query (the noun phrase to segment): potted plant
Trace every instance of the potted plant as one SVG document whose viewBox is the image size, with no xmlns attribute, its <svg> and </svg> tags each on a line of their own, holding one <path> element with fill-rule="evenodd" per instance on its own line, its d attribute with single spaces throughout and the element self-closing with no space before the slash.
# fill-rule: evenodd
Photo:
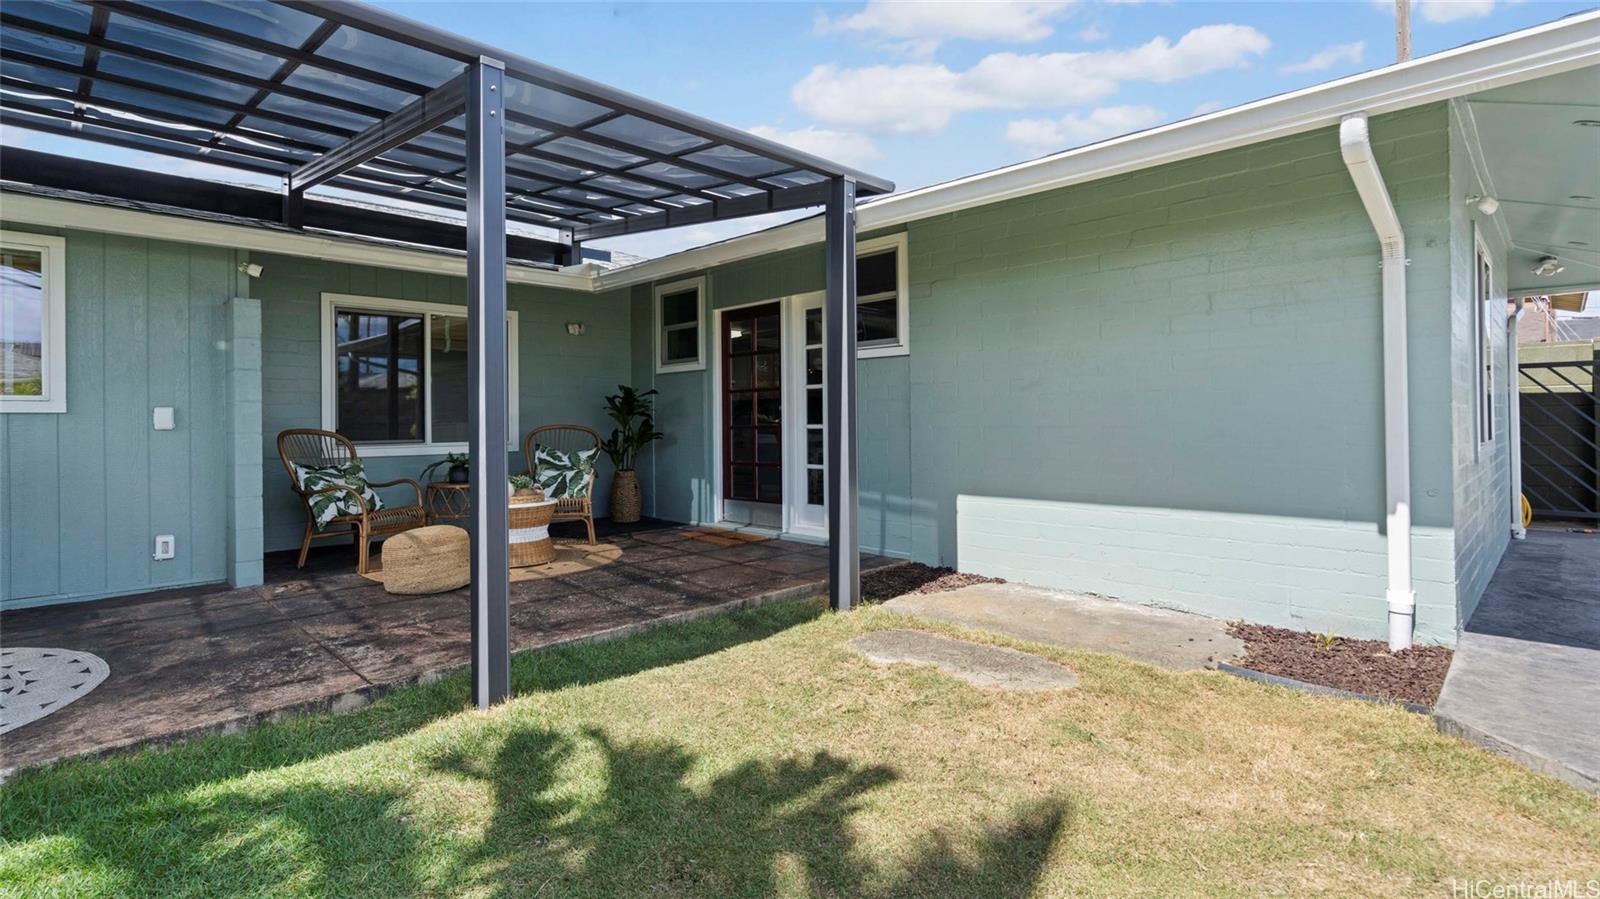
<svg viewBox="0 0 1600 899">
<path fill-rule="evenodd" d="M 427 482 L 434 471 L 441 467 L 448 466 L 446 481 L 453 484 L 464 484 L 469 482 L 469 456 L 462 453 L 448 453 L 444 459 L 434 461 L 424 468 L 419 477 L 420 481 Z"/>
<path fill-rule="evenodd" d="M 640 520 L 640 489 L 635 466 L 638 453 L 652 442 L 665 436 L 654 428 L 652 398 L 658 391 L 652 389 L 641 393 L 628 385 L 619 385 L 619 393 L 606 397 L 607 414 L 618 426 L 601 445 L 616 469 L 611 496 L 611 513 L 613 522 L 632 523 Z"/>
<path fill-rule="evenodd" d="M 543 492 L 531 476 L 524 474 L 509 475 L 508 482 L 512 495 L 516 497 L 526 497 L 543 500 Z"/>
</svg>

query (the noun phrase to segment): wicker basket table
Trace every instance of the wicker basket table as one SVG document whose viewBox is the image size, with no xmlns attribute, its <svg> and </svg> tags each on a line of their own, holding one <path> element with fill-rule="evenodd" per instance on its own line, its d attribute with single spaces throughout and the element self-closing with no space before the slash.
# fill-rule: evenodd
<svg viewBox="0 0 1600 899">
<path fill-rule="evenodd" d="M 547 564 L 555 559 L 556 552 L 548 530 L 557 504 L 555 500 L 512 498 L 509 505 L 509 567 L 523 567 Z"/>
</svg>

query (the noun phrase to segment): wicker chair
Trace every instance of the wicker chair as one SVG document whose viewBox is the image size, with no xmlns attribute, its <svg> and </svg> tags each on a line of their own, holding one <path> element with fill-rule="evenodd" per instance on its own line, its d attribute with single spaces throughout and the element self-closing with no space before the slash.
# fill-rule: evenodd
<svg viewBox="0 0 1600 899">
<path fill-rule="evenodd" d="M 358 550 L 358 570 L 362 575 L 368 573 L 370 541 L 426 525 L 426 518 L 421 487 L 416 481 L 404 478 L 385 482 L 368 482 L 372 488 L 408 485 L 415 491 L 415 505 L 386 507 L 374 512 L 368 511 L 360 493 L 347 487 L 331 487 L 309 493 L 302 490 L 291 463 L 309 467 L 341 464 L 359 458 L 354 445 L 345 437 L 335 432 L 313 429 L 292 429 L 281 432 L 277 439 L 278 450 L 294 491 L 300 498 L 306 513 L 306 523 L 297 567 L 304 567 L 312 540 L 349 534 L 356 538 Z M 333 518 L 323 530 L 317 530 L 310 500 L 312 495 L 343 490 L 353 496 L 363 511 L 360 515 L 343 515 Z M 349 526 L 334 530 L 339 525 Z"/>
<path fill-rule="evenodd" d="M 523 447 L 528 473 L 531 477 L 536 473 L 535 452 L 539 445 L 567 453 L 577 450 L 600 449 L 602 439 L 595 430 L 580 425 L 559 424 L 539 427 L 529 432 L 524 439 Z M 559 499 L 552 521 L 584 521 L 587 527 L 590 546 L 596 544 L 592 497 L 596 479 L 596 473 L 592 471 L 582 496 Z"/>
</svg>

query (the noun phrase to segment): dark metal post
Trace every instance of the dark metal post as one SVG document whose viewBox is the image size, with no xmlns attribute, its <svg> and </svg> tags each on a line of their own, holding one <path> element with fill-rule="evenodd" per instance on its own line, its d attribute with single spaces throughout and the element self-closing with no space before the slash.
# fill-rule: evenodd
<svg viewBox="0 0 1600 899">
<path fill-rule="evenodd" d="M 829 603 L 834 610 L 848 610 L 860 599 L 857 458 L 857 374 L 856 237 L 855 180 L 838 176 L 831 181 L 825 224 L 826 283 L 825 318 L 826 434 L 826 490 L 829 542 Z"/>
<path fill-rule="evenodd" d="M 473 698 L 478 708 L 486 708 L 506 698 L 510 692 L 508 521 L 506 264 L 503 66 L 497 61 L 484 58 L 469 67 L 466 97 L 466 147 L 469 368 L 472 387 L 469 398 L 469 448 L 471 463 L 471 630 Z"/>
<path fill-rule="evenodd" d="M 289 179 L 285 178 L 282 191 L 283 195 L 282 222 L 287 227 L 299 229 L 304 227 L 304 192 L 292 188 Z"/>
</svg>

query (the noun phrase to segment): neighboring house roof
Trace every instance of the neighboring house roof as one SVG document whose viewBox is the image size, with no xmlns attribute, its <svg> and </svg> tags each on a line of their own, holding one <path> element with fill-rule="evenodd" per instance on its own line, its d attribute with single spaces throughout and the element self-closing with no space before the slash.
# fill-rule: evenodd
<svg viewBox="0 0 1600 899">
<path fill-rule="evenodd" d="M 1362 112 L 1372 115 L 1393 112 L 1600 64 L 1600 12 L 1588 12 L 1402 63 L 944 183 L 864 201 L 857 212 L 860 232 L 896 227 L 907 222 L 1141 170 L 1335 125 L 1346 115 Z M 595 291 L 620 288 L 822 241 L 821 217 L 813 217 L 703 247 L 604 271 L 589 265 L 566 271 L 512 270 L 511 280 Z M 341 260 L 419 270 L 464 273 L 461 257 L 409 249 L 378 253 L 349 250 L 343 237 L 272 233 L 271 247 L 244 242 L 243 247 Z M 21 222 L 73 226 L 41 196 L 37 204 L 8 203 L 6 218 Z M 97 227 L 141 232 L 138 220 L 100 216 Z M 178 238 L 216 244 L 217 239 L 191 227 Z"/>
</svg>

